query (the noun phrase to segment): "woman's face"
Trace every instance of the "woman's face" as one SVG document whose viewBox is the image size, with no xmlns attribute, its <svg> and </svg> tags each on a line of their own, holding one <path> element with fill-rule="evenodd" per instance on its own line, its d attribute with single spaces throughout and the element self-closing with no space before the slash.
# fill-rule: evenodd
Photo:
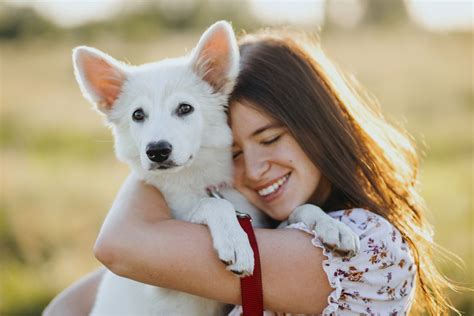
<svg viewBox="0 0 474 316">
<path fill-rule="evenodd" d="M 319 169 L 313 164 L 286 128 L 268 116 L 259 112 L 251 107 L 235 102 L 230 108 L 230 115 L 234 141 L 233 147 L 234 165 L 234 185 L 249 201 L 272 218 L 281 221 L 286 220 L 291 213 L 296 207 L 305 203 L 311 198 L 319 183 L 321 176 Z"/>
</svg>

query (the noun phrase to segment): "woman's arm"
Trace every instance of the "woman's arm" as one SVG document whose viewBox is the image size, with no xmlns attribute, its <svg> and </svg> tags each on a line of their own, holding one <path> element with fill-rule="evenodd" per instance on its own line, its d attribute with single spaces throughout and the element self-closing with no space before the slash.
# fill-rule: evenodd
<svg viewBox="0 0 474 316">
<path fill-rule="evenodd" d="M 167 205 L 158 190 L 130 176 L 122 187 L 102 228 L 95 247 L 95 256 L 116 274 L 142 282 L 206 297 L 227 303 L 240 304 L 240 286 L 239 279 L 225 269 L 225 265 L 219 260 L 212 246 L 211 236 L 206 226 L 171 219 Z M 300 231 L 288 229 L 273 230 L 269 229 L 256 229 L 256 235 L 260 250 L 265 308 L 269 310 L 297 313 L 320 313 L 327 304 L 327 298 L 332 289 L 322 268 L 322 262 L 325 258 L 321 249 L 314 247 L 311 242 L 311 236 Z"/>
<path fill-rule="evenodd" d="M 43 316 L 61 316 L 65 315 L 76 316 L 84 316 L 89 315 L 92 309 L 97 291 L 98 286 L 105 271 L 105 269 L 101 269 L 89 274 L 70 286 L 53 299 L 43 312 Z"/>
</svg>

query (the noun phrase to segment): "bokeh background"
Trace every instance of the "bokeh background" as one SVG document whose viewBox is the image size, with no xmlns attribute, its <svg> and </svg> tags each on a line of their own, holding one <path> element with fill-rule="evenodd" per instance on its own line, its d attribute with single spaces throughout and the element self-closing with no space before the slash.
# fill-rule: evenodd
<svg viewBox="0 0 474 316">
<path fill-rule="evenodd" d="M 138 64 L 181 55 L 191 49 L 207 26 L 220 19 L 231 20 L 237 33 L 250 32 L 265 26 L 286 24 L 319 35 L 324 49 L 342 68 L 354 74 L 379 101 L 387 117 L 394 122 L 403 124 L 415 138 L 423 158 L 421 169 L 421 188 L 431 211 L 430 217 L 436 229 L 436 241 L 459 256 L 465 263 L 464 267 L 440 260 L 439 264 L 445 274 L 454 280 L 470 287 L 474 284 L 473 260 L 474 220 L 472 199 L 473 193 L 473 3 L 467 0 L 423 1 L 342 0 L 314 1 L 252 0 L 240 1 L 191 0 L 146 1 L 17 1 L 0 2 L 0 143 L 1 147 L 0 252 L 0 315 L 39 315 L 47 303 L 62 289 L 86 273 L 100 266 L 93 256 L 92 248 L 102 221 L 119 187 L 128 173 L 127 167 L 115 160 L 112 137 L 99 116 L 83 98 L 73 76 L 71 61 L 71 48 L 84 44 L 96 47 L 119 59 Z M 467 315 L 474 315 L 474 300 L 472 292 L 450 294 L 456 306 Z"/>
</svg>

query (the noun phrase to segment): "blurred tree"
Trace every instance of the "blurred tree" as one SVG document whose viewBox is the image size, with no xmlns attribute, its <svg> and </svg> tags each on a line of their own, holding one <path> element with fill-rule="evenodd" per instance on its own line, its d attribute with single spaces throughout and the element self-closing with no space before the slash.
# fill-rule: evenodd
<svg viewBox="0 0 474 316">
<path fill-rule="evenodd" d="M 411 24 L 411 20 L 406 7 L 406 0 L 326 0 L 324 24 L 324 32 L 329 31 L 336 30 L 341 27 L 346 28 L 351 28 L 359 26 L 374 26 L 378 27 L 404 25 Z"/>
<path fill-rule="evenodd" d="M 11 6 L 4 4 L 0 4 L 0 40 L 18 39 L 23 37 L 36 36 L 47 36 L 56 35 L 59 33 L 59 29 L 52 22 L 41 16 L 34 10 L 28 7 L 21 7 Z"/>
<path fill-rule="evenodd" d="M 80 38 L 84 40 L 104 35 L 111 36 L 118 36 L 125 39 L 144 38 L 151 36 L 155 38 L 158 34 L 172 30 L 187 31 L 201 31 L 214 22 L 224 19 L 232 22 L 236 30 L 254 28 L 257 24 L 256 20 L 249 12 L 246 1 L 189 0 L 184 1 L 163 0 L 158 1 L 130 2 L 124 2 L 122 10 L 116 15 L 105 20 L 91 22 L 71 28 L 61 28 L 37 13 L 33 8 L 12 6 L 5 4 L 0 4 L 0 40 L 11 39 L 17 39 L 34 36 L 40 38 L 46 37 L 50 34 L 60 34 Z M 55 35 L 54 39 L 59 38 Z"/>
<path fill-rule="evenodd" d="M 365 9 L 365 12 L 362 20 L 364 24 L 373 25 L 386 25 L 401 24 L 409 22 L 409 18 L 404 0 L 358 0 L 361 1 Z"/>
</svg>

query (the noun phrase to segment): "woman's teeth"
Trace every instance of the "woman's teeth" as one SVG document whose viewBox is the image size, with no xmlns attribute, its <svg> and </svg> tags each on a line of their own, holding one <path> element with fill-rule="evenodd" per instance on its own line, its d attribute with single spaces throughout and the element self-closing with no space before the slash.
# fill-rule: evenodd
<svg viewBox="0 0 474 316">
<path fill-rule="evenodd" d="M 284 176 L 277 181 L 267 187 L 257 191 L 260 196 L 266 196 L 274 192 L 283 184 L 284 184 L 289 177 L 289 174 L 288 174 Z"/>
</svg>

